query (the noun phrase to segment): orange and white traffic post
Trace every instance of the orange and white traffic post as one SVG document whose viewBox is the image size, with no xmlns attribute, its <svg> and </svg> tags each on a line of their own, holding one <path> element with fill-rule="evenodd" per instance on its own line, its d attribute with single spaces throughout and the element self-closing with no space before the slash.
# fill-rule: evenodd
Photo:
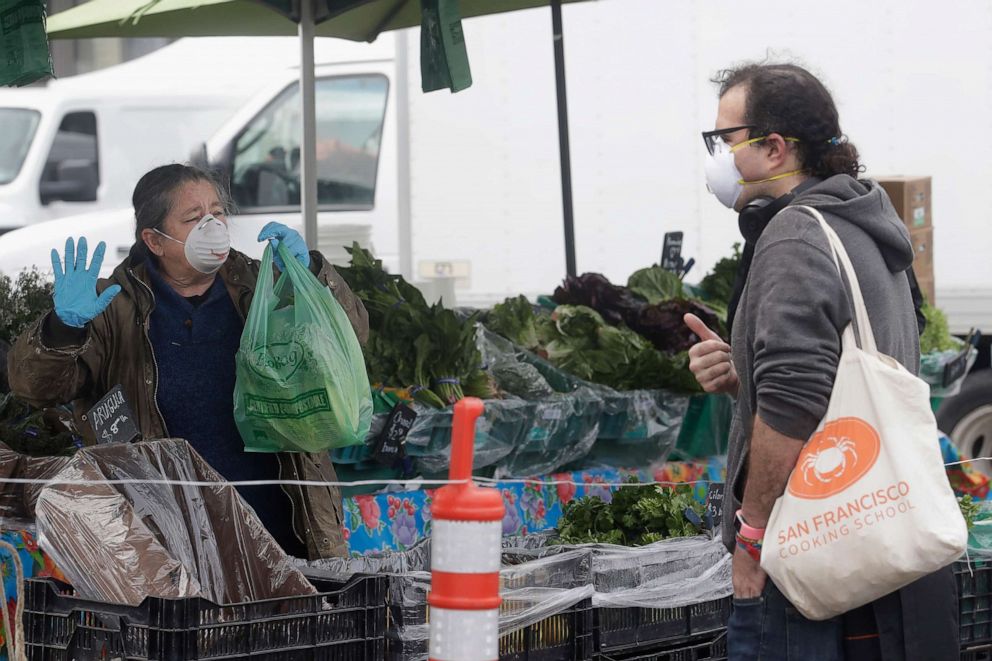
<svg viewBox="0 0 992 661">
<path fill-rule="evenodd" d="M 499 641 L 499 577 L 504 503 L 497 489 L 480 487 L 471 481 L 476 421 L 485 408 L 478 398 L 466 398 L 455 404 L 452 431 L 452 444 L 449 479 L 460 483 L 447 485 L 438 490 L 432 505 L 431 590 L 428 599 L 431 610 L 429 657 L 431 661 L 497 661 Z"/>
</svg>

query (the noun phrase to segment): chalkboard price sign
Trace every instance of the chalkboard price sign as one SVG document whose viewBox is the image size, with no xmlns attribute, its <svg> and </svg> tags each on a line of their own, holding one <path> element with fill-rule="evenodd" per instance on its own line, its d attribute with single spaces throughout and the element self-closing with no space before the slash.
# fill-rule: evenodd
<svg viewBox="0 0 992 661">
<path fill-rule="evenodd" d="M 720 526 L 722 518 L 724 494 L 725 494 L 725 483 L 719 482 L 711 482 L 708 486 L 707 494 L 705 504 L 705 510 L 708 527 L 712 529 Z"/>
<path fill-rule="evenodd" d="M 135 417 L 120 385 L 116 386 L 88 412 L 87 417 L 99 444 L 120 443 L 129 443 L 140 438 L 140 434 Z"/>
<path fill-rule="evenodd" d="M 417 417 L 417 413 L 411 408 L 403 404 L 397 404 L 390 413 L 382 431 L 378 436 L 373 447 L 373 455 L 376 461 L 386 465 L 393 466 L 399 460 L 403 459 L 405 455 L 405 450 L 404 446 L 405 440 Z"/>
</svg>

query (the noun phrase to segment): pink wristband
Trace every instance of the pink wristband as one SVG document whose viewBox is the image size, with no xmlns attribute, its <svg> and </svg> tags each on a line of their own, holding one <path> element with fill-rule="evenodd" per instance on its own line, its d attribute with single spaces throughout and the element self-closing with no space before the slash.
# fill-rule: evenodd
<svg viewBox="0 0 992 661">
<path fill-rule="evenodd" d="M 742 510 L 739 509 L 735 515 L 739 525 L 739 531 L 740 535 L 748 539 L 758 541 L 762 540 L 765 534 L 765 528 L 755 528 L 748 525 L 743 519 Z"/>
</svg>

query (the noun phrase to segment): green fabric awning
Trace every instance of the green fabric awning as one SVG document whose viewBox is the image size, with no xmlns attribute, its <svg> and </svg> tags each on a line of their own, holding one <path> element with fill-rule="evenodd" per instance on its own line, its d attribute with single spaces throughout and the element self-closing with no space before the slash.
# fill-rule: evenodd
<svg viewBox="0 0 992 661">
<path fill-rule="evenodd" d="M 158 0 L 91 0 L 83 4 L 49 17 L 48 32 L 51 39 L 109 37 L 265 36 L 292 36 L 298 33 L 293 0 Z M 314 3 L 315 36 L 342 38 L 355 41 L 372 41 L 382 32 L 421 25 L 420 0 L 319 0 Z M 548 0 L 459 0 L 459 10 L 463 18 L 548 6 Z"/>
</svg>

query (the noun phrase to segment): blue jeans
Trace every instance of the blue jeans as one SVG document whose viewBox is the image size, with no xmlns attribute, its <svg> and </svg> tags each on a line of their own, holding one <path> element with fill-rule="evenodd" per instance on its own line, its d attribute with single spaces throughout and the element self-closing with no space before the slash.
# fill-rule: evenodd
<svg viewBox="0 0 992 661">
<path fill-rule="evenodd" d="M 840 617 L 824 621 L 812 621 L 804 618 L 769 580 L 761 596 L 749 599 L 733 599 L 733 610 L 728 625 L 728 661 L 843 661 L 843 623 Z"/>
</svg>

